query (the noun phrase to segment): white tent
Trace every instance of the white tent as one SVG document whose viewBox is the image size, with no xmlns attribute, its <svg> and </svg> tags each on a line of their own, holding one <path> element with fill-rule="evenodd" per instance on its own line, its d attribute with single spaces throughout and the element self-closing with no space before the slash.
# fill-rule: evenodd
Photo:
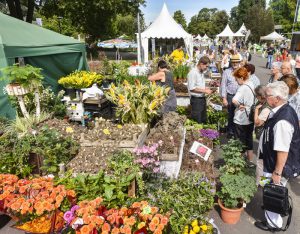
<svg viewBox="0 0 300 234">
<path fill-rule="evenodd" d="M 276 40 L 280 41 L 281 40 L 285 40 L 285 37 L 281 36 L 281 35 L 274 31 L 274 32 L 271 33 L 265 36 L 263 36 L 259 39 L 264 40 L 271 40 L 276 41 Z"/>
<path fill-rule="evenodd" d="M 150 38 L 164 38 L 168 39 L 183 38 L 187 52 L 190 58 L 192 58 L 193 52 L 193 36 L 185 31 L 182 26 L 177 23 L 170 14 L 165 3 L 164 3 L 163 7 L 159 15 L 155 20 L 145 31 L 141 33 L 142 48 L 144 53 L 144 62 L 148 62 L 148 42 Z M 138 57 L 140 60 L 140 46 L 138 46 Z M 139 37 L 137 41 L 139 42 Z M 138 62 L 141 63 L 141 61 Z M 138 33 L 137 36 L 138 38 Z"/>
<path fill-rule="evenodd" d="M 234 33 L 234 37 L 245 37 L 245 34 L 241 33 L 243 32 L 237 31 L 238 32 Z"/>
<path fill-rule="evenodd" d="M 234 34 L 241 35 L 241 33 L 244 37 L 247 33 L 247 29 L 244 24 L 245 23 L 243 23 L 239 30 Z"/>
<path fill-rule="evenodd" d="M 219 37 L 234 37 L 234 33 L 233 32 L 230 28 L 228 24 L 227 24 L 225 28 L 221 33 L 216 36 Z"/>
<path fill-rule="evenodd" d="M 200 40 L 203 38 L 198 34 L 195 38 L 195 39 Z"/>
<path fill-rule="evenodd" d="M 204 40 L 209 40 L 210 39 L 207 35 L 206 33 L 202 38 Z"/>
</svg>

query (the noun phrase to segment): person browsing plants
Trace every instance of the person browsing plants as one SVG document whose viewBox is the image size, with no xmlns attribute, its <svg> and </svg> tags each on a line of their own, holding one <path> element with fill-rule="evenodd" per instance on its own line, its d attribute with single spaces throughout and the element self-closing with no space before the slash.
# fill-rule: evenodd
<svg viewBox="0 0 300 234">
<path fill-rule="evenodd" d="M 206 103 L 205 94 L 211 94 L 212 90 L 208 88 L 205 87 L 205 77 L 207 74 L 210 61 L 208 57 L 204 56 L 205 57 L 201 57 L 196 67 L 189 72 L 188 75 L 188 90 L 190 95 L 191 109 L 192 107 L 191 114 L 191 118 L 199 123 L 205 123 L 207 118 L 207 110 Z"/>
<path fill-rule="evenodd" d="M 254 87 L 253 83 L 249 80 L 249 74 L 246 68 L 242 67 L 234 71 L 233 75 L 240 86 L 239 87 L 235 95 L 232 100 L 233 103 L 237 108 L 234 115 L 234 131 L 235 137 L 241 141 L 244 144 L 248 160 L 251 161 L 253 160 L 253 139 L 252 135 L 254 126 L 253 123 L 249 120 L 249 116 L 251 107 L 254 103 L 255 99 L 255 96 L 253 91 Z"/>
<path fill-rule="evenodd" d="M 162 113 L 167 113 L 171 111 L 176 111 L 177 101 L 176 102 L 176 97 L 173 80 L 173 75 L 168 69 L 168 65 L 165 60 L 160 60 L 158 63 L 158 72 L 155 74 L 148 77 L 149 82 L 150 81 L 154 81 L 160 86 L 166 86 L 170 88 L 169 95 L 162 108 Z"/>
<path fill-rule="evenodd" d="M 299 175 L 300 171 L 300 131 L 297 114 L 293 108 L 287 103 L 289 91 L 288 86 L 282 81 L 278 81 L 273 83 L 268 84 L 266 88 L 266 96 L 268 105 L 272 108 L 271 112 L 264 126 L 264 129 L 259 142 L 259 156 L 263 159 L 264 169 L 264 176 L 272 179 L 273 183 L 278 185 L 279 184 L 286 186 L 288 179 Z M 280 214 L 273 212 L 267 210 L 265 213 L 266 221 L 259 221 L 255 222 L 255 226 L 266 231 L 280 231 L 283 224 L 283 220 Z"/>
</svg>

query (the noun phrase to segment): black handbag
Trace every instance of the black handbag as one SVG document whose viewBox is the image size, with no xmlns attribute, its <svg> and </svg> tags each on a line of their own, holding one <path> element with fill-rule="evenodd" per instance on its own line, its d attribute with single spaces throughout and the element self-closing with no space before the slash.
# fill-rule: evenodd
<svg viewBox="0 0 300 234">
<path fill-rule="evenodd" d="M 266 184 L 263 189 L 263 207 L 265 210 L 280 214 L 282 216 L 289 216 L 287 220 L 287 223 L 285 228 L 281 229 L 283 231 L 287 230 L 290 224 L 292 215 L 292 202 L 291 198 L 288 194 L 288 189 L 285 187 L 279 185 L 273 184 Z M 268 217 L 271 222 L 274 226 L 274 227 L 278 228 L 270 219 L 269 217 Z"/>
<path fill-rule="evenodd" d="M 245 84 L 251 91 L 254 97 L 254 99 L 253 103 L 250 108 L 249 115 L 245 109 L 246 113 L 247 117 L 248 117 L 249 121 L 254 122 L 254 115 L 256 106 L 255 99 L 256 101 L 256 96 L 251 87 Z"/>
</svg>

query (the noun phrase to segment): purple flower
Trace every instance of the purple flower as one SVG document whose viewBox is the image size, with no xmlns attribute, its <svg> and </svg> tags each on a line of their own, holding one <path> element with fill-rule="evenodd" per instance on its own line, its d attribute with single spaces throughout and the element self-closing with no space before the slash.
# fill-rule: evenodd
<svg viewBox="0 0 300 234">
<path fill-rule="evenodd" d="M 71 222 L 74 218 L 73 213 L 71 211 L 67 211 L 64 215 L 64 219 L 69 225 Z"/>
<path fill-rule="evenodd" d="M 215 130 L 211 129 L 201 129 L 200 132 L 201 136 L 202 136 L 209 139 L 213 140 L 219 137 L 219 132 Z"/>
<path fill-rule="evenodd" d="M 78 205 L 74 205 L 71 209 L 70 211 L 71 211 L 73 215 L 77 209 L 78 210 L 80 207 Z"/>
</svg>

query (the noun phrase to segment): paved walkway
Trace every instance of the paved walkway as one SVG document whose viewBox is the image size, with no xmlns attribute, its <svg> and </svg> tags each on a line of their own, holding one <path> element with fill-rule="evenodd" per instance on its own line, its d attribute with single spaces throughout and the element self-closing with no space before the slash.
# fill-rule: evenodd
<svg viewBox="0 0 300 234">
<path fill-rule="evenodd" d="M 215 220 L 215 224 L 219 227 L 221 234 L 258 234 L 269 233 L 259 229 L 254 226 L 254 221 L 264 219 L 264 214 L 261 208 L 262 202 L 262 191 L 260 188 L 251 202 L 247 206 L 241 217 L 241 219 L 238 223 L 234 225 L 224 224 L 221 219 L 219 213 L 219 208 L 217 205 L 211 213 L 212 218 Z M 289 229 L 284 233 L 291 234 L 300 234 L 300 178 L 291 180 L 288 184 L 288 189 L 293 201 L 293 214 L 291 223 Z M 261 84 L 265 84 L 268 82 L 270 75 L 270 70 L 265 68 L 266 62 L 267 59 L 257 55 L 253 55 L 251 63 L 252 63 L 256 66 L 256 70 L 255 74 L 260 78 Z M 258 142 L 253 143 L 257 149 Z"/>
</svg>

